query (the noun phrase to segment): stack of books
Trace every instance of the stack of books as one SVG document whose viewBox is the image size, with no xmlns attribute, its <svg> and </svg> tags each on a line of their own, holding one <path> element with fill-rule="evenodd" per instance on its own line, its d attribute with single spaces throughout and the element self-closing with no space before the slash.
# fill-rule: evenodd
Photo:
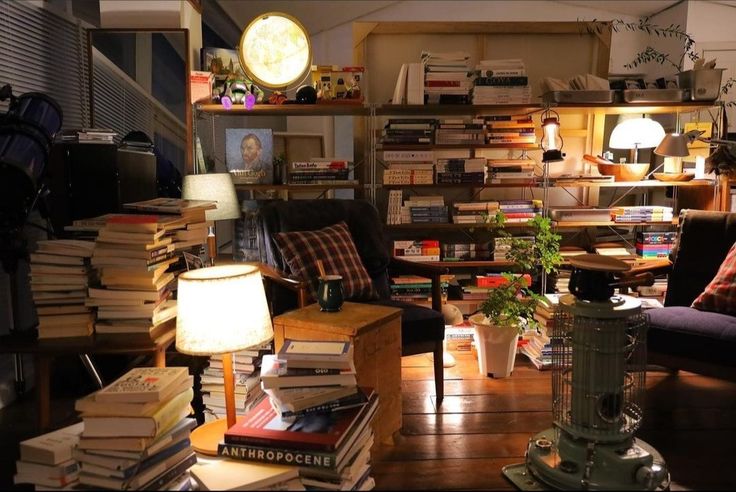
<svg viewBox="0 0 736 492">
<path fill-rule="evenodd" d="M 483 158 L 471 158 L 459 157 L 457 158 L 446 158 L 438 159 L 435 167 L 437 184 L 456 184 L 479 185 L 485 184 L 486 178 L 486 169 L 487 159 Z"/>
<path fill-rule="evenodd" d="M 535 236 L 517 236 L 515 237 L 498 237 L 494 238 L 493 257 L 494 261 L 507 261 L 507 254 L 511 248 L 512 240 L 527 241 L 531 244 L 535 241 Z"/>
<path fill-rule="evenodd" d="M 503 145 L 516 144 L 526 144 L 530 146 L 536 143 L 536 137 L 534 124 L 531 115 L 499 115 L 485 116 L 486 132 L 486 142 L 489 144 L 499 144 Z"/>
<path fill-rule="evenodd" d="M 653 258 L 667 258 L 673 247 L 676 237 L 676 232 L 670 231 L 668 232 L 637 232 L 636 239 L 636 254 L 646 259 Z"/>
<path fill-rule="evenodd" d="M 253 490 L 288 490 L 293 491 L 306 490 L 299 478 L 299 469 L 295 466 L 288 466 L 221 459 L 214 460 L 205 458 L 201 460 L 190 469 L 191 476 L 198 486 L 197 490 L 212 491 Z"/>
<path fill-rule="evenodd" d="M 480 223 L 490 223 L 495 220 L 495 216 L 499 209 L 499 201 L 480 201 L 478 202 L 455 202 L 453 205 L 452 219 L 453 223 L 467 224 Z"/>
<path fill-rule="evenodd" d="M 523 60 L 519 59 L 499 59 L 495 60 L 481 60 L 476 67 L 476 76 L 472 93 L 472 103 L 476 105 L 527 104 L 531 102 L 531 90 Z"/>
<path fill-rule="evenodd" d="M 434 131 L 438 120 L 431 118 L 413 118 L 411 119 L 389 119 L 386 124 L 382 132 L 381 143 L 385 145 L 429 145 L 433 143 L 434 137 Z"/>
<path fill-rule="evenodd" d="M 407 151 L 393 150 L 393 151 L 383 151 L 383 160 L 386 167 L 383 174 L 383 184 L 390 185 L 429 184 L 433 184 L 434 174 L 434 152 L 430 150 Z"/>
<path fill-rule="evenodd" d="M 451 262 L 460 261 L 476 261 L 491 260 L 490 243 L 485 243 L 443 243 L 441 246 L 442 261 L 447 261 Z"/>
<path fill-rule="evenodd" d="M 433 52 L 423 51 L 420 56 L 425 68 L 424 91 L 426 104 L 470 104 L 470 93 L 473 86 L 473 75 L 470 69 L 470 57 L 468 53 L 460 51 L 454 52 Z"/>
<path fill-rule="evenodd" d="M 469 321 L 465 320 L 464 322 L 458 325 L 445 325 L 445 338 L 444 349 L 450 351 L 469 352 L 472 350 L 474 343 L 474 337 L 475 329 Z"/>
<path fill-rule="evenodd" d="M 260 385 L 260 366 L 263 353 L 271 351 L 271 344 L 269 342 L 261 346 L 237 352 L 232 354 L 235 386 L 235 410 L 241 414 L 248 411 L 265 397 Z M 226 417 L 224 378 L 221 356 L 212 356 L 209 361 L 209 365 L 203 372 L 201 379 L 201 389 L 203 396 L 203 403 L 205 407 L 205 422 Z"/>
<path fill-rule="evenodd" d="M 89 259 L 92 255 L 95 243 L 90 241 L 74 240 L 39 240 L 36 252 L 30 255 L 30 284 L 34 303 L 39 321 L 38 338 L 49 338 L 87 336 L 92 334 L 94 322 L 94 313 L 85 303 L 85 296 L 90 276 Z"/>
<path fill-rule="evenodd" d="M 485 130 L 484 119 L 481 117 L 467 121 L 462 118 L 445 118 L 439 120 L 435 134 L 435 144 L 440 145 L 477 145 L 485 143 Z"/>
<path fill-rule="evenodd" d="M 74 239 L 95 241 L 100 230 L 106 225 L 107 219 L 117 214 L 105 214 L 100 216 L 82 219 L 73 220 L 72 224 L 64 227 L 64 231 L 67 236 Z"/>
<path fill-rule="evenodd" d="M 352 342 L 333 341 L 298 341 L 287 339 L 275 357 L 264 357 L 262 383 L 270 398 L 261 402 L 225 433 L 224 440 L 218 447 L 218 454 L 232 458 L 276 464 L 298 466 L 302 484 L 308 488 L 338 490 L 367 490 L 373 487 L 370 464 L 370 451 L 374 440 L 371 422 L 377 410 L 379 396 L 370 388 L 360 388 L 355 385 Z"/>
<path fill-rule="evenodd" d="M 440 195 L 426 196 L 415 196 L 410 199 L 404 200 L 401 210 L 401 223 L 448 223 L 448 208 L 444 203 L 444 196 Z"/>
<path fill-rule="evenodd" d="M 403 197 L 403 191 L 399 188 L 394 190 L 389 190 L 389 193 L 387 207 L 387 212 L 386 225 L 392 225 L 401 224 L 401 212 Z"/>
<path fill-rule="evenodd" d="M 662 206 L 627 206 L 625 207 L 616 207 L 612 209 L 612 218 L 614 222 L 621 223 L 656 222 L 671 222 L 673 218 L 673 208 Z"/>
<path fill-rule="evenodd" d="M 400 275 L 391 278 L 391 299 L 397 301 L 412 302 L 431 301 L 432 295 L 432 286 L 431 279 L 419 276 L 409 275 Z M 440 282 L 443 298 L 446 294 L 452 275 L 442 275 Z"/>
<path fill-rule="evenodd" d="M 555 312 L 558 307 L 560 294 L 551 294 L 549 293 L 544 295 L 542 300 L 538 303 L 535 309 L 534 318 L 539 324 L 538 331 L 527 338 L 527 343 L 519 347 L 519 352 L 527 356 L 535 367 L 540 370 L 546 370 L 550 368 L 552 364 L 552 350 L 551 339 L 555 321 Z"/>
<path fill-rule="evenodd" d="M 81 422 L 70 426 L 20 442 L 20 460 L 16 461 L 16 474 L 14 478 L 14 484 L 33 484 L 37 490 L 67 490 L 76 485 L 78 481 L 79 464 L 73 457 L 73 451 L 85 426 Z"/>
<path fill-rule="evenodd" d="M 73 456 L 80 462 L 79 483 L 89 487 L 122 490 L 167 490 L 185 485 L 189 479 L 188 470 L 196 461 L 196 456 L 191 448 L 189 436 L 197 421 L 188 417 L 191 412 L 190 403 L 193 396 L 192 379 L 186 367 L 135 368 L 108 386 L 76 402 L 75 408 L 81 413 L 85 427 Z"/>
<path fill-rule="evenodd" d="M 418 262 L 433 262 L 440 261 L 440 240 L 426 239 L 424 240 L 395 240 L 393 243 L 393 256 L 407 261 Z"/>
<path fill-rule="evenodd" d="M 499 210 L 504 213 L 507 223 L 523 223 L 528 221 L 538 215 L 542 215 L 542 200 L 532 199 L 511 199 L 507 200 L 499 200 Z"/>
<path fill-rule="evenodd" d="M 117 134 L 113 129 L 99 128 L 81 128 L 83 129 L 70 130 L 66 130 L 60 133 L 57 138 L 58 142 L 73 143 L 87 143 L 98 144 L 103 143 L 112 144 Z"/>
<path fill-rule="evenodd" d="M 351 161 L 337 159 L 325 158 L 313 158 L 308 161 L 295 161 L 290 164 L 289 175 L 289 182 L 293 184 L 343 184 L 354 183 L 350 178 L 350 172 L 352 165 Z"/>
<path fill-rule="evenodd" d="M 487 183 L 492 184 L 517 184 L 534 185 L 537 181 L 537 177 L 535 173 L 536 161 L 529 159 L 488 159 L 488 178 Z"/>
</svg>

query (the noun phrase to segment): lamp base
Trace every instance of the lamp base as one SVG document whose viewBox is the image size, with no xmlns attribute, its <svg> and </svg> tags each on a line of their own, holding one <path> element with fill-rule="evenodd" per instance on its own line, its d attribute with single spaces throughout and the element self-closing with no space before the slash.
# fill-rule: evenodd
<svg viewBox="0 0 736 492">
<path fill-rule="evenodd" d="M 227 419 L 224 418 L 206 423 L 193 430 L 190 436 L 191 446 L 196 453 L 212 456 L 217 456 L 218 445 L 223 441 L 224 433 L 228 430 Z M 237 419 L 239 422 L 242 418 Z"/>
</svg>

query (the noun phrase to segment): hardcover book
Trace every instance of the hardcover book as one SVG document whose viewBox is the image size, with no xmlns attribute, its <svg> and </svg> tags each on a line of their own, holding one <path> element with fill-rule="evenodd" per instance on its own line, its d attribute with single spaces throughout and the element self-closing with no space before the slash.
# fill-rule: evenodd
<svg viewBox="0 0 736 492">
<path fill-rule="evenodd" d="M 72 456 L 72 450 L 79 440 L 80 435 L 84 428 L 84 423 L 81 422 L 76 424 L 20 442 L 20 459 L 24 461 L 48 465 L 55 465 L 69 460 Z"/>
<path fill-rule="evenodd" d="M 288 367 L 297 368 L 308 368 L 312 367 L 329 368 L 350 368 L 353 356 L 353 347 L 351 342 L 347 341 L 316 341 L 296 340 L 286 339 L 278 354 L 278 359 L 285 360 Z"/>
</svg>

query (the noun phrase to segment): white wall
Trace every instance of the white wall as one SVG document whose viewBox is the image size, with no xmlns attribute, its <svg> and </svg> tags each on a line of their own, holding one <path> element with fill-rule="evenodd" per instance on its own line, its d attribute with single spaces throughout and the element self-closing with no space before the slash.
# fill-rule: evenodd
<svg viewBox="0 0 736 492">
<path fill-rule="evenodd" d="M 696 41 L 696 49 L 697 43 L 712 42 L 731 42 L 736 41 L 736 7 L 705 1 L 696 1 L 688 0 L 687 31 Z"/>
</svg>

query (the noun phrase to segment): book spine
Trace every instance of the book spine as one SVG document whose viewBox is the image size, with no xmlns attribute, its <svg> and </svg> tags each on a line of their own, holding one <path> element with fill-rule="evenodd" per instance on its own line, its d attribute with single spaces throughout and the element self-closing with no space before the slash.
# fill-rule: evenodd
<svg viewBox="0 0 736 492">
<path fill-rule="evenodd" d="M 528 77 L 524 76 L 483 76 L 475 78 L 475 85 L 486 86 L 524 86 L 528 85 Z"/>
<path fill-rule="evenodd" d="M 332 453 L 328 453 L 287 449 L 282 449 L 244 444 L 238 444 L 220 443 L 218 446 L 218 455 L 234 459 L 253 461 L 265 463 L 295 466 L 307 466 L 334 470 L 336 465 L 336 456 Z"/>
<path fill-rule="evenodd" d="M 197 462 L 197 458 L 195 453 L 192 454 L 150 482 L 144 485 L 140 490 L 160 490 L 165 485 L 173 480 L 177 477 L 185 472 Z"/>
</svg>

